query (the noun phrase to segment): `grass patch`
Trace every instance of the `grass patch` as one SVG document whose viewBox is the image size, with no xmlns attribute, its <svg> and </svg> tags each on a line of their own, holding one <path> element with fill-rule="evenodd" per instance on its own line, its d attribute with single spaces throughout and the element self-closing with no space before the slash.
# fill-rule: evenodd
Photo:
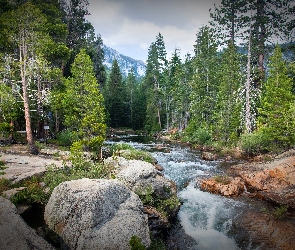
<svg viewBox="0 0 295 250">
<path fill-rule="evenodd" d="M 6 170 L 4 169 L 9 168 L 5 166 L 5 162 L 1 160 L 0 161 L 0 175 L 4 175 L 6 173 L 1 170 Z M 0 156 L 1 158 L 1 154 Z"/>
<path fill-rule="evenodd" d="M 114 156 L 120 156 L 128 160 L 139 160 L 147 162 L 153 164 L 155 163 L 155 160 L 149 152 L 144 151 L 136 149 L 135 148 L 128 144 L 122 143 L 118 143 L 111 145 L 110 150 L 111 155 Z"/>
</svg>

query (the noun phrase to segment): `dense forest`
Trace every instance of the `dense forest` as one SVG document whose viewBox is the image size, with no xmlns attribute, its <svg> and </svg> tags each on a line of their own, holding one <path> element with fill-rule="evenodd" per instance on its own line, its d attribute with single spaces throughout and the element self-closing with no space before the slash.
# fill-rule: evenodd
<svg viewBox="0 0 295 250">
<path fill-rule="evenodd" d="M 295 46 L 294 42 L 295 22 L 295 7 L 292 0 L 273 1 L 269 0 L 223 0 L 219 6 L 214 5 L 208 12 L 212 20 L 198 30 L 194 47 L 194 54 L 187 54 L 183 60 L 180 55 L 180 49 L 176 49 L 172 55 L 167 55 L 163 36 L 159 33 L 149 48 L 145 76 L 141 78 L 136 77 L 133 68 L 124 78 L 115 59 L 108 73 L 103 64 L 104 57 L 102 37 L 96 36 L 93 25 L 86 20 L 88 4 L 88 0 L 45 0 L 17 1 L 0 0 L 0 136 L 13 139 L 19 135 L 15 131 L 26 131 L 26 137 L 31 153 L 38 153 L 35 141 L 46 136 L 66 140 L 78 147 L 93 150 L 100 148 L 106 137 L 107 127 L 117 128 L 126 127 L 151 133 L 164 132 L 173 133 L 176 138 L 196 144 L 217 147 L 241 147 L 248 155 L 286 149 L 295 145 L 295 91 L 294 87 L 295 63 Z M 278 45 L 273 41 L 282 41 Z"/>
</svg>

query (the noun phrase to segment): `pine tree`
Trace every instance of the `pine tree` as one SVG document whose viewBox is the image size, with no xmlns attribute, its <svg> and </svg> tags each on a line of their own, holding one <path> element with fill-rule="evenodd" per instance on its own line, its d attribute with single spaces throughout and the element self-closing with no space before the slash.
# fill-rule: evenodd
<svg viewBox="0 0 295 250">
<path fill-rule="evenodd" d="M 213 20 L 210 23 L 218 32 L 221 37 L 221 43 L 228 43 L 230 40 L 232 44 L 236 44 L 237 38 L 241 37 L 241 33 L 243 29 L 248 18 L 245 14 L 247 11 L 247 2 L 249 1 L 243 0 L 222 0 L 220 5 L 218 8 L 214 3 L 214 12 L 210 10 L 210 15 Z"/>
<path fill-rule="evenodd" d="M 217 47 L 216 40 L 214 36 L 214 31 L 207 26 L 203 26 L 199 31 L 197 35 L 196 45 L 194 45 L 195 49 L 195 63 L 196 73 L 195 73 L 192 85 L 191 102 L 191 109 L 192 121 L 196 123 L 197 127 L 205 127 L 208 129 L 213 122 L 213 112 L 215 108 L 216 103 L 217 87 L 217 77 L 216 77 L 218 61 L 217 52 Z"/>
<path fill-rule="evenodd" d="M 122 76 L 117 60 L 115 59 L 113 62 L 110 75 L 104 92 L 105 102 L 106 108 L 109 116 L 110 122 L 110 126 L 115 128 L 125 126 L 128 120 L 127 113 L 127 106 L 125 100 L 126 98 L 125 87 L 123 83 Z"/>
<path fill-rule="evenodd" d="M 230 42 L 229 46 L 223 52 L 221 56 L 218 78 L 219 84 L 218 85 L 217 103 L 215 113 L 216 124 L 213 125 L 215 133 L 215 138 L 222 143 L 226 145 L 231 145 L 237 141 L 242 130 L 241 127 L 241 100 L 239 96 L 239 91 L 242 85 L 243 81 L 242 72 L 241 59 L 240 55 L 236 51 L 236 47 Z"/>
<path fill-rule="evenodd" d="M 167 94 L 166 90 L 168 89 L 166 85 L 167 81 L 167 64 L 165 44 L 162 36 L 159 32 L 155 42 L 150 45 L 148 56 L 147 64 L 147 68 L 144 81 L 144 84 L 146 88 L 147 97 L 146 124 L 146 129 L 149 131 L 157 131 L 161 130 L 163 126 L 163 122 L 165 111 L 165 95 L 167 98 Z"/>
<path fill-rule="evenodd" d="M 65 91 L 62 100 L 62 105 L 64 110 L 65 118 L 64 124 L 72 131 L 76 132 L 83 145 L 90 147 L 92 149 L 98 149 L 102 144 L 105 138 L 106 127 L 105 120 L 105 111 L 103 103 L 104 102 L 102 94 L 100 92 L 99 87 L 93 68 L 93 64 L 90 58 L 86 53 L 86 51 L 82 49 L 76 57 L 74 62 L 71 67 L 72 77 L 65 79 Z"/>
<path fill-rule="evenodd" d="M 261 106 L 259 109 L 258 128 L 258 132 L 265 134 L 270 142 L 274 145 L 279 147 L 284 146 L 284 147 L 292 145 L 295 141 L 295 133 L 294 106 L 294 102 L 295 98 L 292 92 L 292 79 L 288 76 L 286 64 L 282 57 L 282 53 L 280 47 L 277 45 L 270 59 L 269 68 L 269 76 L 263 90 L 261 101 Z"/>
</svg>

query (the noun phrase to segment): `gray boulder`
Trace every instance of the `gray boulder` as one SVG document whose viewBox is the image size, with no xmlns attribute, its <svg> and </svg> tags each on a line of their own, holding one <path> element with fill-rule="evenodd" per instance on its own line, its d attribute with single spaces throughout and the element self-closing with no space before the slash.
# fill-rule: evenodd
<svg viewBox="0 0 295 250">
<path fill-rule="evenodd" d="M 53 250 L 54 248 L 47 242 L 43 238 L 39 237 L 35 231 L 27 225 L 21 217 L 17 214 L 17 210 L 15 206 L 8 200 L 1 196 L 0 197 L 0 250 L 10 250 L 14 249 L 23 250 L 32 250 L 30 249 L 39 250 Z"/>
<path fill-rule="evenodd" d="M 129 188 L 132 190 L 138 181 L 155 179 L 157 175 L 157 171 L 153 165 L 149 163 L 143 161 L 137 160 L 129 160 L 124 168 L 120 169 L 117 174 L 116 177 L 121 181 Z"/>
<path fill-rule="evenodd" d="M 147 215 L 143 214 L 143 205 L 137 195 L 132 192 L 120 182 L 116 180 L 107 180 L 101 179 L 97 180 L 83 179 L 61 183 L 58 187 L 55 188 L 45 209 L 44 217 L 48 226 L 63 238 L 65 245 L 64 247 L 70 249 L 81 249 L 124 250 L 131 249 L 129 242 L 133 235 L 138 236 L 147 248 L 150 244 L 150 240 Z"/>
</svg>

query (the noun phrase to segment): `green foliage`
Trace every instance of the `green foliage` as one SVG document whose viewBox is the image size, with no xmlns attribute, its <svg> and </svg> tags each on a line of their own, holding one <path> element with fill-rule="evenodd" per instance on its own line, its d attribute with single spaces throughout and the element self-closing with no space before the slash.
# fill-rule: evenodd
<svg viewBox="0 0 295 250">
<path fill-rule="evenodd" d="M 269 139 L 267 135 L 263 133 L 259 132 L 253 132 L 255 133 L 247 134 L 242 134 L 240 142 L 242 150 L 248 155 L 256 155 L 268 152 L 269 151 L 270 151 Z"/>
<path fill-rule="evenodd" d="M 242 108 L 241 101 L 239 95 L 239 90 L 242 85 L 244 80 L 242 76 L 241 65 L 241 59 L 240 55 L 236 52 L 236 48 L 233 44 L 229 44 L 228 48 L 224 50 L 221 56 L 221 61 L 218 74 L 219 84 L 218 88 L 216 108 L 215 107 L 214 114 L 215 124 L 213 125 L 214 135 L 215 140 L 219 141 L 225 145 L 233 145 L 238 141 L 239 133 L 241 129 L 241 114 Z"/>
<path fill-rule="evenodd" d="M 38 178 L 34 177 L 33 176 L 30 180 L 26 181 L 25 181 L 24 185 L 26 188 L 20 191 L 14 195 L 11 199 L 11 201 L 15 204 L 34 204 L 32 203 L 46 204 L 50 196 L 45 190 L 45 187 L 40 184 Z"/>
<path fill-rule="evenodd" d="M 119 156 L 123 157 L 128 160 L 139 160 L 148 162 L 152 164 L 156 161 L 154 159 L 152 156 L 149 152 L 144 151 L 135 149 L 131 145 L 122 143 L 114 143 L 110 148 L 110 153 L 114 156 Z"/>
<path fill-rule="evenodd" d="M 215 175 L 214 180 L 218 183 L 222 183 L 220 184 L 226 185 L 230 183 L 230 180 L 228 176 L 220 175 L 216 176 Z"/>
<path fill-rule="evenodd" d="M 155 239 L 155 238 L 151 236 L 151 244 L 148 249 L 149 250 L 166 250 L 165 244 L 164 243 L 162 239 Z"/>
<path fill-rule="evenodd" d="M 9 190 L 12 184 L 12 181 L 4 178 L 0 178 L 0 195 L 2 195 L 3 191 Z"/>
<path fill-rule="evenodd" d="M 142 243 L 140 238 L 138 236 L 134 235 L 133 235 L 130 240 L 129 243 L 130 247 L 131 245 L 131 250 L 146 250 L 146 249 Z"/>
<path fill-rule="evenodd" d="M 288 206 L 286 205 L 280 205 L 279 207 L 275 208 L 274 214 L 277 219 L 285 217 L 288 209 Z"/>
<path fill-rule="evenodd" d="M 8 167 L 5 166 L 5 162 L 1 160 L 0 161 L 0 176 L 1 175 L 5 174 L 5 172 L 1 171 L 2 170 L 6 169 Z M 0 156 L 1 158 L 1 154 Z"/>
<path fill-rule="evenodd" d="M 102 144 L 105 138 L 106 129 L 105 118 L 105 111 L 103 103 L 103 97 L 100 92 L 98 83 L 93 70 L 93 64 L 90 58 L 86 53 L 85 50 L 81 50 L 79 54 L 76 57 L 71 69 L 72 77 L 65 80 L 65 89 L 63 94 L 61 93 L 62 106 L 65 117 L 65 123 L 68 127 L 69 131 L 75 131 L 78 137 L 84 145 L 90 148 L 95 149 L 99 148 Z"/>
<path fill-rule="evenodd" d="M 51 191 L 62 182 L 84 178 L 97 179 L 106 178 L 111 170 L 106 168 L 106 166 L 102 164 L 94 162 L 89 158 L 91 158 L 89 154 L 85 154 L 83 150 L 83 144 L 79 141 L 73 143 L 71 150 L 70 156 L 69 158 L 72 164 L 71 168 L 65 164 L 62 168 L 58 168 L 54 165 L 47 168 L 47 171 L 44 176 L 44 181 Z"/>
<path fill-rule="evenodd" d="M 179 206 L 180 202 L 177 196 L 173 194 L 170 188 L 166 188 L 165 193 L 166 191 L 166 196 L 169 198 L 163 198 L 163 196 L 159 197 L 155 192 L 151 184 L 146 186 L 138 189 L 134 191 L 139 197 L 144 205 L 155 207 L 157 211 L 161 212 L 163 216 L 169 218 L 170 212 L 171 211 L 172 211 Z"/>
<path fill-rule="evenodd" d="M 214 112 L 216 106 L 218 86 L 217 77 L 218 68 L 219 62 L 217 54 L 217 46 L 215 34 L 215 31 L 211 28 L 207 26 L 203 26 L 197 34 L 197 38 L 195 48 L 195 55 L 194 64 L 196 71 L 193 79 L 191 84 L 192 88 L 190 95 L 191 107 L 190 106 L 191 118 L 190 123 L 192 122 L 198 127 L 203 127 L 208 130 L 208 129 L 214 122 L 213 118 Z"/>
<path fill-rule="evenodd" d="M 268 136 L 268 143 L 277 148 L 285 148 L 289 147 L 295 143 L 295 132 L 294 128 L 295 124 L 294 109 L 294 102 L 295 98 L 292 92 L 293 83 L 287 72 L 288 72 L 286 64 L 283 59 L 281 50 L 279 46 L 276 46 L 273 54 L 270 59 L 269 68 L 269 76 L 262 92 L 261 107 L 257 110 L 259 111 L 258 124 L 258 131 Z"/>
<path fill-rule="evenodd" d="M 10 124 L 6 122 L 2 122 L 1 124 L 0 122 L 0 137 L 5 137 L 5 138 L 9 136 L 11 133 L 12 135 L 13 129 L 13 128 Z"/>
<path fill-rule="evenodd" d="M 135 149 L 130 145 L 125 143 L 115 143 L 111 145 L 110 148 L 110 153 L 111 155 L 115 155 L 118 154 L 119 151 L 124 150 L 131 150 Z"/>
<path fill-rule="evenodd" d="M 78 134 L 74 131 L 72 131 L 68 129 L 67 129 L 63 131 L 58 133 L 57 136 L 58 144 L 61 146 L 70 146 L 74 143 L 73 142 L 78 140 Z"/>
<path fill-rule="evenodd" d="M 198 145 L 206 145 L 210 143 L 212 138 L 211 134 L 207 129 L 196 126 L 193 122 L 191 122 L 185 131 L 184 135 L 184 140 Z"/>
<path fill-rule="evenodd" d="M 111 72 L 104 91 L 105 103 L 106 109 L 108 113 L 110 118 L 110 122 L 109 126 L 117 128 L 118 127 L 123 127 L 127 125 L 128 121 L 127 110 L 126 93 L 125 84 L 123 83 L 122 76 L 117 60 L 114 60 L 112 66 Z"/>
</svg>

